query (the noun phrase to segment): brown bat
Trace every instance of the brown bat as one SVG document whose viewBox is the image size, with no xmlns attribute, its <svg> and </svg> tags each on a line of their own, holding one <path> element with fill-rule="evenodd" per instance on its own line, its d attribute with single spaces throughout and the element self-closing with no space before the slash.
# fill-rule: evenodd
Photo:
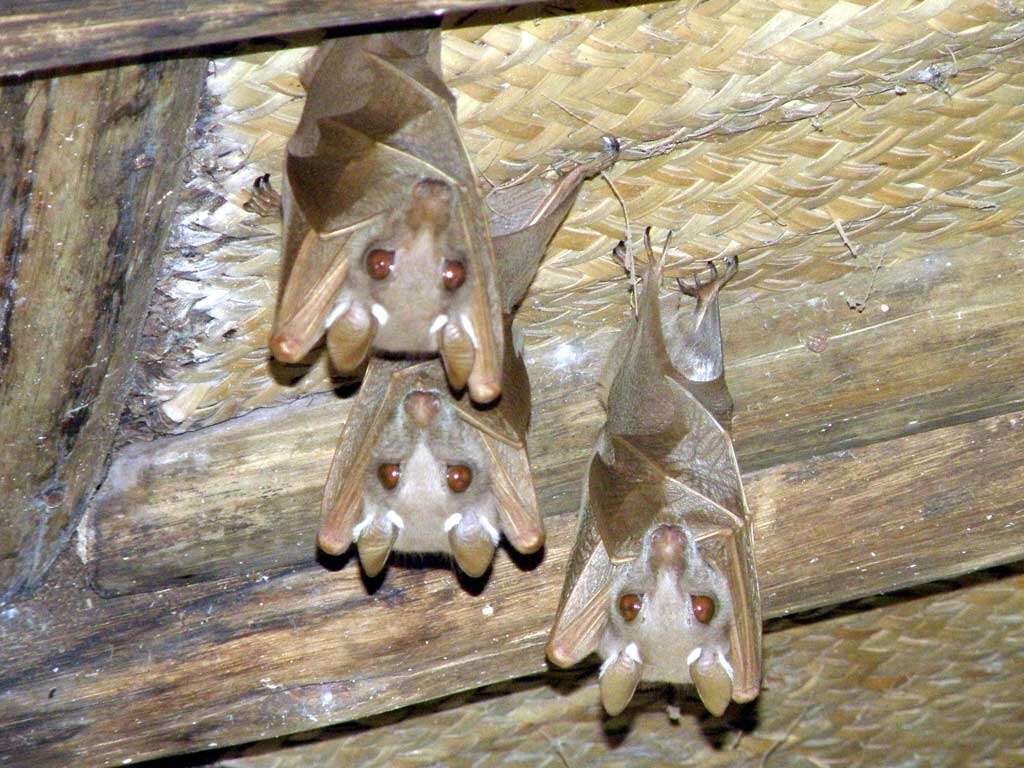
<svg viewBox="0 0 1024 768">
<path fill-rule="evenodd" d="M 544 533 L 531 478 L 525 442 L 530 410 L 529 380 L 517 345 L 512 341 L 511 310 L 522 300 L 549 241 L 569 209 L 582 180 L 605 169 L 617 157 L 618 145 L 609 139 L 604 152 L 590 162 L 583 163 L 554 182 L 538 179 L 519 189 L 506 189 L 488 196 L 498 257 L 498 281 L 505 318 L 503 393 L 494 407 L 476 408 L 467 397 L 451 393 L 437 360 L 412 364 L 372 359 L 343 433 L 326 486 L 318 541 L 321 548 L 332 555 L 343 552 L 355 541 L 363 569 L 371 577 L 382 571 L 391 552 L 451 553 L 461 570 L 473 577 L 483 574 L 491 563 L 501 532 L 520 553 L 532 553 L 543 545 Z"/>
<path fill-rule="evenodd" d="M 285 362 L 299 362 L 326 333 L 328 353 L 335 368 L 344 374 L 358 371 L 372 350 L 397 355 L 441 354 L 451 386 L 458 391 L 467 385 L 474 401 L 490 402 L 500 394 L 503 333 L 492 243 L 472 167 L 463 145 L 453 113 L 453 97 L 440 78 L 439 32 L 422 30 L 343 38 L 322 44 L 305 70 L 306 102 L 297 130 L 288 142 L 283 193 L 285 287 L 278 305 L 270 345 L 274 356 Z"/>
<path fill-rule="evenodd" d="M 744 703 L 758 696 L 761 675 L 761 634 L 760 603 L 751 546 L 751 522 L 730 437 L 732 402 L 725 383 L 718 291 L 738 270 L 733 258 L 721 274 L 712 266 L 710 278 L 678 283 L 684 293 L 697 298 L 692 312 L 682 307 L 676 317 L 663 324 L 658 299 L 663 265 L 651 255 L 648 241 L 649 265 L 638 300 L 637 318 L 613 347 L 606 423 L 599 436 L 584 487 L 580 527 L 546 653 L 557 666 L 573 666 L 595 650 L 601 657 L 600 688 L 603 706 L 611 716 L 624 710 L 641 680 L 693 685 L 710 713 L 721 714 L 731 700 Z"/>
</svg>

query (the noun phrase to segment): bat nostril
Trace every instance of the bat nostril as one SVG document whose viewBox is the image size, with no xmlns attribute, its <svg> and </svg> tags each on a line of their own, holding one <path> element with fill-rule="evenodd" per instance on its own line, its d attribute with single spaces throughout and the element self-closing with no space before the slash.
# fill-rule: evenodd
<svg viewBox="0 0 1024 768">
<path fill-rule="evenodd" d="M 424 428 L 431 425 L 439 412 L 440 404 L 437 396 L 429 392 L 421 391 L 416 391 L 409 394 L 405 403 L 405 411 L 417 426 Z"/>
<path fill-rule="evenodd" d="M 408 215 L 408 223 L 414 230 L 425 226 L 439 231 L 448 226 L 450 219 L 450 211 L 452 195 L 448 185 L 440 181 L 431 179 L 425 179 L 418 182 L 413 188 L 413 198 Z"/>
<path fill-rule="evenodd" d="M 651 558 L 655 567 L 666 567 L 681 570 L 685 567 L 687 542 L 685 533 L 677 526 L 663 525 L 655 529 L 651 535 Z"/>
</svg>

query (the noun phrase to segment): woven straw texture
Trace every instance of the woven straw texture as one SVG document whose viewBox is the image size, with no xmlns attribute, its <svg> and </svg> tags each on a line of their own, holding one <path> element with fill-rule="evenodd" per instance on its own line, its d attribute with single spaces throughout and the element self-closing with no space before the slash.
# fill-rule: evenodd
<svg viewBox="0 0 1024 768">
<path fill-rule="evenodd" d="M 596 149 L 603 134 L 618 136 L 626 151 L 606 178 L 589 181 L 550 250 L 518 320 L 529 341 L 548 338 L 556 323 L 582 337 L 618 322 L 626 295 L 610 252 L 616 241 L 651 224 L 657 241 L 671 228 L 670 270 L 684 273 L 693 261 L 737 253 L 744 266 L 724 301 L 756 300 L 759 295 L 841 278 L 851 270 L 876 270 L 884 287 L 884 265 L 939 248 L 968 247 L 979 239 L 1013 235 L 1024 220 L 1024 9 L 1007 0 L 856 0 L 713 0 L 639 5 L 576 3 L 572 12 L 536 6 L 445 21 L 445 75 L 458 96 L 458 117 L 479 172 L 493 185 L 548 171 Z M 279 226 L 240 209 L 253 179 L 266 171 L 279 182 L 284 145 L 302 110 L 303 92 L 296 75 L 308 49 L 293 48 L 214 61 L 209 80 L 210 97 L 192 153 L 192 174 L 171 243 L 157 309 L 148 326 L 147 364 L 132 411 L 150 429 L 181 432 L 332 385 L 323 359 L 311 370 L 271 366 L 265 348 L 276 293 Z"/>
<path fill-rule="evenodd" d="M 572 675 L 514 682 L 378 718 L 373 724 L 351 725 L 325 732 L 315 741 L 283 748 L 280 741 L 249 748 L 248 754 L 219 762 L 220 768 L 291 768 L 515 765 L 556 768 L 592 766 L 749 766 L 753 768 L 788 766 L 911 767 L 1021 766 L 1024 762 L 1024 566 L 998 574 L 979 574 L 962 580 L 960 590 L 941 584 L 840 609 L 833 619 L 787 623 L 766 636 L 766 689 L 755 706 L 729 709 L 723 719 L 701 715 L 699 705 L 687 698 L 680 702 L 681 716 L 674 724 L 666 714 L 665 691 L 642 691 L 624 715 L 602 721 L 594 676 Z"/>
</svg>

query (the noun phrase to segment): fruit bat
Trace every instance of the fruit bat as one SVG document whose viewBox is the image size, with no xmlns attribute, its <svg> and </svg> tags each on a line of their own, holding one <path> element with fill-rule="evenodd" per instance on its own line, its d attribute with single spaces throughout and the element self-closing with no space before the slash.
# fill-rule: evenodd
<svg viewBox="0 0 1024 768">
<path fill-rule="evenodd" d="M 544 534 L 531 479 L 525 441 L 530 409 L 529 382 L 518 346 L 512 342 L 512 312 L 530 285 L 548 243 L 570 208 L 582 181 L 612 165 L 620 149 L 615 139 L 604 139 L 602 152 L 562 173 L 494 189 L 481 201 L 451 113 L 450 95 L 438 77 L 437 32 L 410 32 L 331 42 L 318 49 L 307 70 L 307 103 L 299 126 L 288 146 L 284 193 L 278 197 L 265 176 L 257 180 L 249 209 L 265 214 L 283 210 L 286 272 L 270 345 L 279 359 L 298 360 L 316 344 L 326 327 L 329 358 L 341 372 L 357 371 L 375 348 L 389 357 L 372 356 L 339 444 L 324 493 L 318 543 L 327 554 L 341 554 L 355 541 L 364 572 L 373 577 L 383 569 L 391 552 L 450 553 L 464 573 L 477 577 L 487 570 L 502 532 L 519 552 L 530 553 L 542 547 Z M 443 361 L 402 359 L 439 351 Z M 471 401 L 492 403 L 487 409 L 476 408 Z M 490 340 L 496 316 L 500 333 Z"/>
<path fill-rule="evenodd" d="M 751 521 L 730 436 L 732 401 L 726 388 L 718 292 L 737 271 L 737 260 L 727 259 L 724 271 L 698 275 L 694 283 L 678 282 L 682 293 L 697 299 L 692 311 L 681 304 L 676 316 L 663 323 L 658 299 L 663 265 L 651 255 L 648 241 L 649 264 L 637 300 L 637 314 L 612 348 L 605 425 L 599 435 L 584 485 L 579 531 L 546 651 L 555 665 L 569 667 L 595 651 L 603 660 L 599 675 L 602 704 L 611 716 L 624 710 L 642 680 L 694 685 L 707 710 L 718 716 L 731 701 L 746 702 L 758 696 L 761 675 L 761 632 L 760 603 L 751 544 Z"/>
<path fill-rule="evenodd" d="M 384 567 L 391 551 L 451 554 L 459 568 L 469 576 L 481 576 L 490 565 L 501 532 L 518 552 L 529 554 L 543 545 L 544 531 L 532 482 L 526 448 L 530 406 L 529 381 L 518 344 L 512 340 L 512 311 L 528 289 L 547 244 L 571 206 L 581 182 L 609 166 L 617 156 L 618 144 L 608 139 L 603 152 L 554 180 L 537 179 L 518 189 L 508 188 L 487 197 L 498 261 L 498 284 L 504 318 L 503 394 L 494 406 L 480 408 L 447 386 L 440 363 L 435 360 L 411 364 L 390 360 L 372 359 L 342 435 L 325 490 L 318 541 L 323 551 L 339 555 L 355 541 L 363 571 L 373 577 Z"/>
<path fill-rule="evenodd" d="M 503 333 L 493 249 L 484 206 L 454 116 L 452 95 L 440 78 L 440 39 L 437 30 L 417 30 L 337 39 L 320 45 L 302 75 L 307 97 L 301 119 L 287 146 L 282 195 L 284 286 L 277 309 L 270 344 L 273 355 L 284 362 L 301 361 L 326 333 L 329 358 L 340 373 L 356 373 L 372 351 L 400 356 L 441 354 L 453 389 L 467 387 L 474 401 L 490 402 L 500 395 Z"/>
</svg>

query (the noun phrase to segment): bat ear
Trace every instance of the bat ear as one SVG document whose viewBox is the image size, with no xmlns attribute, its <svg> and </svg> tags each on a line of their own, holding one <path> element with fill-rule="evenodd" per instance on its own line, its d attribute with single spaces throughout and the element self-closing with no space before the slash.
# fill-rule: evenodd
<svg viewBox="0 0 1024 768">
<path fill-rule="evenodd" d="M 564 668 L 574 665 L 596 650 L 608 620 L 608 604 L 611 586 L 605 579 L 603 586 L 594 594 L 589 597 L 580 609 L 571 614 L 564 610 L 557 617 L 546 648 L 546 656 L 555 665 Z M 578 593 L 584 591 L 586 582 L 580 578 L 562 605 L 572 604 Z"/>
<path fill-rule="evenodd" d="M 712 715 L 719 716 L 724 712 L 733 696 L 733 680 L 718 654 L 709 650 L 704 650 L 689 665 L 690 674 L 699 696 L 707 709 Z"/>
<path fill-rule="evenodd" d="M 602 666 L 599 677 L 600 694 L 603 707 L 610 716 L 616 716 L 624 710 L 632 698 L 641 679 L 643 666 L 637 646 L 631 643 Z"/>
</svg>

